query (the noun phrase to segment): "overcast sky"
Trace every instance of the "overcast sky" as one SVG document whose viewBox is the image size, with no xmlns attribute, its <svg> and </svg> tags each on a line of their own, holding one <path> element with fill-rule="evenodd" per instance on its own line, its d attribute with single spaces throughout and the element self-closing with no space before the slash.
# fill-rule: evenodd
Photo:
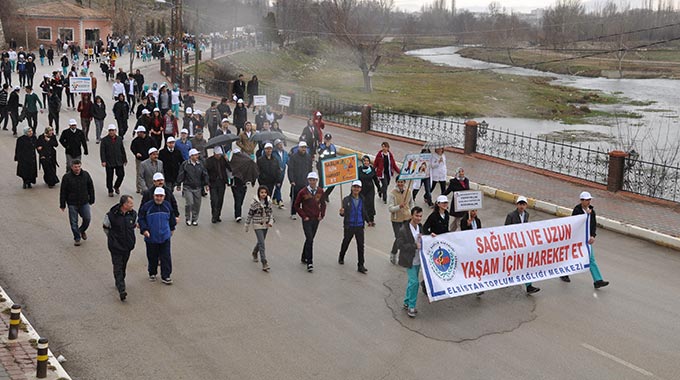
<svg viewBox="0 0 680 380">
<path fill-rule="evenodd" d="M 520 12 L 529 11 L 536 8 L 544 7 L 554 2 L 550 0 L 498 0 L 498 2 L 509 10 L 522 11 Z M 406 11 L 415 11 L 420 10 L 421 6 L 433 2 L 430 0 L 395 0 L 395 6 Z M 492 0 L 456 0 L 457 8 L 467 8 L 473 10 L 479 10 L 487 7 Z M 448 7 L 450 10 L 450 0 L 447 0 Z"/>
</svg>

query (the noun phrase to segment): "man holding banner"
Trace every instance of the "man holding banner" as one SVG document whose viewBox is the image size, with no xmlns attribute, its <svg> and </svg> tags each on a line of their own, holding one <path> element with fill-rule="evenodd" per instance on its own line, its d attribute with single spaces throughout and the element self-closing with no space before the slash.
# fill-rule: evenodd
<svg viewBox="0 0 680 380">
<path fill-rule="evenodd" d="M 508 214 L 505 221 L 504 225 L 520 224 L 529 222 L 529 214 L 526 210 L 527 204 L 527 198 L 523 196 L 518 196 L 516 203 L 516 209 Z M 541 289 L 533 286 L 531 282 L 525 283 L 527 294 L 531 294 L 536 293 Z"/>
<path fill-rule="evenodd" d="M 412 318 L 415 318 L 417 311 L 415 307 L 417 300 L 419 283 L 418 278 L 420 270 L 420 265 L 421 238 L 423 229 L 421 224 L 423 213 L 422 207 L 414 206 L 410 212 L 410 221 L 402 225 L 397 238 L 397 244 L 399 248 L 399 258 L 398 262 L 400 266 L 407 268 L 408 280 L 404 301 L 403 308 L 407 310 L 407 315 Z"/>
</svg>

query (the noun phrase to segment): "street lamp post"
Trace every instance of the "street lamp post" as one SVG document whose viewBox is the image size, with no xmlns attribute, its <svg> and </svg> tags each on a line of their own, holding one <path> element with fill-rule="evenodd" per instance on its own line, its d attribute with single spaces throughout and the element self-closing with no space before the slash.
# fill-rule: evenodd
<svg viewBox="0 0 680 380">
<path fill-rule="evenodd" d="M 182 21 L 183 5 L 182 0 L 175 0 L 171 3 L 165 0 L 154 0 L 158 3 L 163 4 L 172 4 L 171 15 L 171 29 L 173 40 L 171 63 L 172 69 L 171 77 L 175 83 L 178 83 L 181 87 L 182 81 L 182 74 L 183 72 L 182 63 L 183 48 L 182 50 L 183 25 Z"/>
</svg>

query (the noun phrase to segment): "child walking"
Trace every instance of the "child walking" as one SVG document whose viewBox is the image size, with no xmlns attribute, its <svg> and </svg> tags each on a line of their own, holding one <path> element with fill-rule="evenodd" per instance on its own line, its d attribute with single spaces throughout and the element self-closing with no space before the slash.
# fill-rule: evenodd
<svg viewBox="0 0 680 380">
<path fill-rule="evenodd" d="M 265 253 L 265 241 L 267 234 L 268 228 L 272 226 L 273 221 L 272 212 L 272 201 L 270 197 L 266 186 L 259 186 L 257 193 L 253 200 L 248 212 L 245 223 L 245 229 L 247 233 L 251 222 L 256 235 L 257 242 L 252 252 L 252 257 L 254 262 L 258 262 L 258 251 L 259 253 L 259 258 L 261 262 L 263 271 L 268 272 L 270 268 Z"/>
</svg>

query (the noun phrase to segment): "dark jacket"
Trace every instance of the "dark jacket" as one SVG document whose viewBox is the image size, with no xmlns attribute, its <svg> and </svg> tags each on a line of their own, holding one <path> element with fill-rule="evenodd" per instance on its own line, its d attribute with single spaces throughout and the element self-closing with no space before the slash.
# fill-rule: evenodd
<svg viewBox="0 0 680 380">
<path fill-rule="evenodd" d="M 408 268 L 412 267 L 415 255 L 418 254 L 416 242 L 410 230 L 410 222 L 408 223 L 404 223 L 397 236 L 397 245 L 399 248 L 398 264 L 403 267 Z M 418 227 L 421 232 L 423 231 L 423 227 L 420 223 Z"/>
<path fill-rule="evenodd" d="M 114 116 L 116 120 L 128 120 L 130 109 L 129 104 L 125 101 L 117 101 L 114 105 L 113 110 Z"/>
<path fill-rule="evenodd" d="M 229 163 L 224 155 L 221 155 L 219 158 L 212 156 L 207 159 L 205 165 L 208 175 L 209 181 L 209 185 L 212 187 L 226 184 L 229 177 L 228 171 L 229 173 L 231 170 Z"/>
<path fill-rule="evenodd" d="M 143 161 L 149 158 L 148 151 L 150 148 L 155 147 L 153 139 L 147 136 L 143 138 L 136 137 L 132 140 L 130 148 L 134 156 L 137 160 Z M 137 157 L 138 152 L 142 157 Z"/>
<path fill-rule="evenodd" d="M 66 208 L 66 205 L 81 206 L 87 204 L 91 205 L 95 203 L 95 194 L 93 182 L 88 172 L 84 170 L 81 170 L 80 174 L 76 175 L 70 171 L 64 175 L 61 182 L 60 195 L 60 208 Z"/>
<path fill-rule="evenodd" d="M 31 136 L 23 135 L 16 140 L 15 152 L 14 159 L 17 163 L 17 168 L 16 175 L 22 178 L 26 182 L 35 183 L 37 175 L 36 142 L 36 136 Z"/>
<path fill-rule="evenodd" d="M 99 120 L 103 120 L 105 119 L 107 114 L 106 112 L 105 103 L 104 104 L 103 100 L 101 104 L 97 104 L 96 102 L 93 103 L 92 110 L 92 114 L 94 119 Z"/>
<path fill-rule="evenodd" d="M 299 152 L 294 154 L 289 157 L 288 168 L 288 178 L 291 183 L 295 183 L 297 187 L 298 186 L 303 186 L 307 184 L 307 176 L 312 170 L 312 160 L 311 156 L 307 152 L 305 155 L 301 155 Z"/>
<path fill-rule="evenodd" d="M 88 151 L 87 144 L 83 131 L 79 129 L 72 130 L 71 128 L 66 128 L 68 129 L 63 130 L 59 140 L 61 144 L 65 149 L 65 153 L 73 157 L 80 157 L 83 151 L 85 155 L 88 155 Z M 82 145 L 82 151 L 80 150 Z"/>
<path fill-rule="evenodd" d="M 185 161 L 181 152 L 175 147 L 171 153 L 167 147 L 159 151 L 159 160 L 163 161 L 163 166 L 164 176 L 166 181 L 174 184 L 176 181 L 181 163 Z"/>
<path fill-rule="evenodd" d="M 376 172 L 373 166 L 369 166 L 368 168 L 361 166 L 359 169 L 359 179 L 362 183 L 362 189 L 361 194 L 365 197 L 374 197 L 376 187 L 380 191 L 380 182 L 377 177 Z"/>
<path fill-rule="evenodd" d="M 269 159 L 264 155 L 258 157 L 257 162 L 258 167 L 259 171 L 259 176 L 258 181 L 260 185 L 274 185 L 280 183 L 281 173 L 281 169 L 278 161 L 273 154 Z"/>
<path fill-rule="evenodd" d="M 251 80 L 247 82 L 247 92 L 249 96 L 259 95 L 259 81 L 255 80 Z"/>
<path fill-rule="evenodd" d="M 231 109 L 229 105 L 225 103 L 221 103 L 217 105 L 217 108 L 219 112 L 221 118 L 224 118 L 225 118 L 231 115 L 232 113 Z M 220 123 L 221 121 L 221 119 L 220 118 Z"/>
<path fill-rule="evenodd" d="M 246 91 L 246 83 L 241 80 L 237 80 L 233 82 L 233 91 L 234 95 L 236 95 L 238 99 L 243 99 L 245 91 Z"/>
<path fill-rule="evenodd" d="M 472 230 L 472 226 L 469 226 L 467 223 L 469 219 L 469 214 L 466 212 L 464 217 L 461 219 L 460 224 L 461 231 L 470 230 Z M 477 217 L 475 217 L 475 221 L 477 226 L 477 230 L 478 229 L 484 228 L 482 226 L 481 220 Z"/>
<path fill-rule="evenodd" d="M 247 109 L 244 105 L 243 107 L 236 106 L 234 110 L 233 119 L 233 121 L 234 125 L 242 129 L 247 121 Z"/>
<path fill-rule="evenodd" d="M 165 201 L 169 202 L 171 206 L 173 213 L 174 217 L 179 217 L 180 215 L 177 202 L 175 197 L 172 191 L 173 189 L 169 188 L 168 186 L 164 186 L 165 194 Z M 154 186 L 142 192 L 142 199 L 140 204 L 144 204 L 149 201 L 153 201 L 154 196 L 154 192 L 157 187 Z"/>
<path fill-rule="evenodd" d="M 454 177 L 449 182 L 448 186 L 443 195 L 447 195 L 450 193 L 454 193 L 458 191 L 465 191 L 470 189 L 469 180 L 466 176 L 462 182 L 458 180 L 458 179 Z M 450 205 L 450 213 L 456 217 L 461 217 L 467 213 L 464 211 L 458 212 L 454 212 L 454 202 L 452 201 Z"/>
<path fill-rule="evenodd" d="M 140 231 L 143 235 L 145 231 L 149 231 L 151 237 L 145 239 L 146 242 L 157 244 L 164 243 L 170 239 L 172 235 L 171 231 L 175 231 L 176 219 L 173 215 L 172 207 L 166 199 L 159 205 L 152 200 L 142 205 L 139 212 L 139 219 Z"/>
<path fill-rule="evenodd" d="M 304 187 L 297 195 L 294 202 L 293 208 L 303 220 L 306 218 L 313 220 L 317 220 L 322 219 L 325 215 L 326 207 L 326 203 L 324 200 L 324 192 L 321 187 L 317 187 L 316 194 L 314 195 L 309 191 L 308 187 Z"/>
<path fill-rule="evenodd" d="M 61 104 L 61 98 L 60 98 L 58 93 L 54 92 L 48 98 L 48 112 L 54 115 L 60 112 Z"/>
<path fill-rule="evenodd" d="M 353 198 L 351 194 L 343 198 L 342 203 L 342 208 L 344 209 L 343 218 L 343 228 L 356 227 L 364 227 L 365 223 L 363 222 L 368 221 L 368 216 L 366 212 L 366 208 L 364 205 L 364 197 L 359 193 L 359 201 L 357 206 L 355 207 L 353 202 Z"/>
<path fill-rule="evenodd" d="M 518 211 L 516 209 L 506 215 L 506 219 L 504 225 L 521 224 L 522 222 Z M 524 223 L 528 223 L 529 221 L 529 215 L 528 211 L 524 210 L 525 218 Z"/>
<path fill-rule="evenodd" d="M 198 189 L 209 184 L 209 180 L 207 171 L 199 159 L 195 164 L 191 163 L 191 159 L 190 159 L 181 163 L 176 185 L 177 186 L 184 184 L 184 187 L 194 189 Z"/>
<path fill-rule="evenodd" d="M 19 97 L 18 92 L 20 91 L 12 91 L 9 95 L 7 107 L 7 110 L 11 112 L 18 112 L 18 108 L 23 106 L 19 103 Z"/>
<path fill-rule="evenodd" d="M 591 204 L 589 207 L 591 211 L 590 218 L 590 234 L 591 238 L 596 236 L 597 225 L 596 214 L 593 206 Z M 581 205 L 582 204 L 577 204 L 574 208 L 572 214 L 572 216 L 577 215 L 586 214 L 585 213 Z"/>
<path fill-rule="evenodd" d="M 106 166 L 113 168 L 122 166 L 127 163 L 127 159 L 123 142 L 120 136 L 115 136 L 115 143 L 111 136 L 108 135 L 101 139 L 100 148 L 100 158 L 102 163 L 106 163 Z"/>
<path fill-rule="evenodd" d="M 129 252 L 133 250 L 136 242 L 135 229 L 137 221 L 137 213 L 134 209 L 124 213 L 121 212 L 120 205 L 116 203 L 109 211 L 106 215 L 110 225 L 104 227 L 107 234 L 108 249 L 112 252 Z"/>
<path fill-rule="evenodd" d="M 445 211 L 444 218 L 441 217 L 438 209 L 435 209 L 428 217 L 426 221 L 423 226 L 423 234 L 429 234 L 433 233 L 438 235 L 443 234 L 449 232 L 449 225 L 450 215 L 448 211 Z"/>
</svg>

